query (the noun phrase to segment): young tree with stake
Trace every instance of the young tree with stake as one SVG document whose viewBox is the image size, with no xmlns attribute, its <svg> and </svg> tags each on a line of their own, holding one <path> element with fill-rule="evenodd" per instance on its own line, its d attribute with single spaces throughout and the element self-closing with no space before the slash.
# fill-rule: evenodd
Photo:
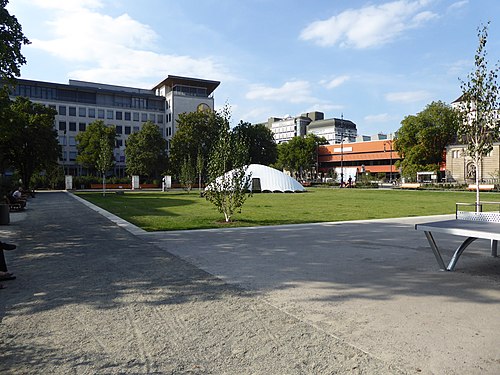
<svg viewBox="0 0 500 375">
<path fill-rule="evenodd" d="M 497 79 L 499 68 L 498 61 L 494 68 L 490 70 L 488 68 L 487 55 L 485 47 L 487 42 L 489 21 L 488 24 L 478 29 L 478 35 L 479 43 L 475 57 L 475 70 L 469 74 L 466 81 L 461 81 L 462 94 L 460 110 L 462 116 L 462 120 L 459 127 L 459 134 L 467 145 L 466 154 L 472 158 L 476 171 L 475 179 L 476 187 L 476 210 L 479 211 L 480 195 L 480 183 L 482 179 L 481 172 L 481 160 L 492 150 L 494 142 L 499 140 L 500 134 L 500 122 L 498 116 L 498 111 L 500 107 L 498 99 L 498 88 Z"/>
</svg>

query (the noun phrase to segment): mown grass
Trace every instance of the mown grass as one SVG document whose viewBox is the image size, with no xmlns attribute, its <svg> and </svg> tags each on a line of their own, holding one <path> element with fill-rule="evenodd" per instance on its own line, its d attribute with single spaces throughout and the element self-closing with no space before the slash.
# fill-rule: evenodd
<svg viewBox="0 0 500 375">
<path fill-rule="evenodd" d="M 380 190 L 309 188 L 307 193 L 293 194 L 255 194 L 246 201 L 241 213 L 235 214 L 231 223 L 224 223 L 222 214 L 218 213 L 214 206 L 199 196 L 198 192 L 187 193 L 182 191 L 168 192 L 126 192 L 123 196 L 108 192 L 104 198 L 101 192 L 78 192 L 79 196 L 116 215 L 148 231 L 158 231 L 175 230 L 289 224 L 369 219 L 447 214 L 455 213 L 455 202 L 475 202 L 475 193 L 466 192 Z M 482 200 L 500 201 L 500 193 L 482 193 Z"/>
</svg>

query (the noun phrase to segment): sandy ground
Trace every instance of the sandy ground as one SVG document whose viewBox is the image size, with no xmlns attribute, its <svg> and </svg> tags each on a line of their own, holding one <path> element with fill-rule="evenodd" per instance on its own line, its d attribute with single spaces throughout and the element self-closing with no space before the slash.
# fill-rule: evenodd
<svg viewBox="0 0 500 375">
<path fill-rule="evenodd" d="M 418 219 L 208 231 L 146 233 L 121 221 L 112 222 L 65 193 L 40 193 L 25 213 L 11 214 L 12 224 L 0 227 L 0 238 L 18 243 L 19 248 L 6 254 L 9 267 L 19 278 L 4 283 L 8 288 L 0 291 L 0 373 L 27 374 L 370 374 L 500 374 L 500 260 L 488 257 L 487 243 L 479 241 L 461 259 L 454 273 L 440 272 L 422 233 L 412 230 Z M 458 238 L 442 237 L 450 250 L 458 244 Z"/>
<path fill-rule="evenodd" d="M 63 193 L 41 193 L 31 200 L 27 212 L 11 215 L 12 224 L 0 228 L 1 239 L 16 242 L 20 248 L 7 254 L 8 269 L 16 273 L 17 280 L 4 282 L 7 288 L 0 291 L 0 373 L 11 374 L 344 374 L 397 374 L 403 371 L 296 317 L 292 316 L 268 303 L 262 295 L 229 284 L 130 233 Z"/>
</svg>

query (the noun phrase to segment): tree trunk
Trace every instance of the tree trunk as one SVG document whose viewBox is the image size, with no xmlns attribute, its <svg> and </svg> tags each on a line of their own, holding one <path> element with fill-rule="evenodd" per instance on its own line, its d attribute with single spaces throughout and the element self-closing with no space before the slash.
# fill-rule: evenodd
<svg viewBox="0 0 500 375">
<path fill-rule="evenodd" d="M 480 184 L 479 186 L 480 180 L 480 162 L 481 160 L 478 154 L 476 153 L 474 162 L 476 170 L 475 176 L 476 190 L 476 212 L 480 212 Z"/>
<path fill-rule="evenodd" d="M 106 192 L 105 189 L 105 175 L 103 172 L 103 195 L 104 197 Z"/>
</svg>

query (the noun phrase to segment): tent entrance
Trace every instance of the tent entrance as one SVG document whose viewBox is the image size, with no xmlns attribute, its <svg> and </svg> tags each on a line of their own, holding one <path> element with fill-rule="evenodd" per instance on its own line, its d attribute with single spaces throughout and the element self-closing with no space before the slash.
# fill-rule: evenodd
<svg viewBox="0 0 500 375">
<path fill-rule="evenodd" d="M 261 183 L 260 178 L 252 178 L 252 192 L 261 192 Z"/>
</svg>

